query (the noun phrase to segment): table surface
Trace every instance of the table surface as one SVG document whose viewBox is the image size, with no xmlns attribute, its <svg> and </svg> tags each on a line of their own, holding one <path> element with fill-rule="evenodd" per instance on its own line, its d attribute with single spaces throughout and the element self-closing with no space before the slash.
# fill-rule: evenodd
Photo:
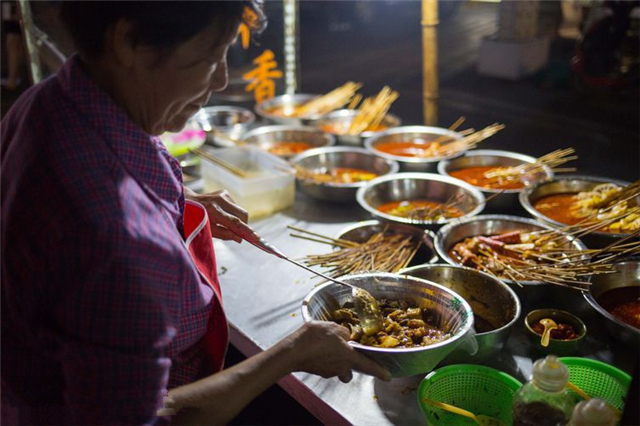
<svg viewBox="0 0 640 426">
<path fill-rule="evenodd" d="M 231 325 L 231 342 L 247 356 L 265 350 L 302 325 L 301 304 L 303 298 L 322 280 L 313 277 L 308 272 L 285 261 L 265 253 L 247 243 L 238 244 L 231 242 L 215 241 L 218 269 L 227 315 Z M 279 384 L 323 423 L 340 424 L 426 424 L 417 403 L 417 388 L 424 375 L 397 379 L 385 383 L 368 376 L 355 373 L 351 383 L 343 384 L 337 378 L 327 379 L 304 373 L 296 373 L 281 380 Z M 521 294 L 522 316 L 513 327 L 509 340 L 498 356 L 483 364 L 499 369 L 524 382 L 531 372 L 532 363 L 538 356 L 524 331 L 523 320 L 527 312 L 540 307 L 566 309 L 579 316 L 587 325 L 587 336 L 579 352 L 574 355 L 593 358 L 612 364 L 631 374 L 634 361 L 633 350 L 610 338 L 600 317 L 587 303 L 579 292 L 555 286 L 546 298 L 537 300 L 529 300 Z M 286 226 L 291 225 L 328 236 L 336 236 L 344 229 L 360 221 L 372 219 L 357 205 L 347 205 L 320 203 L 298 192 L 294 206 L 267 218 L 250 222 L 251 226 L 266 240 L 291 257 L 298 259 L 310 254 L 325 253 L 332 249 L 327 245 L 291 237 Z"/>
</svg>

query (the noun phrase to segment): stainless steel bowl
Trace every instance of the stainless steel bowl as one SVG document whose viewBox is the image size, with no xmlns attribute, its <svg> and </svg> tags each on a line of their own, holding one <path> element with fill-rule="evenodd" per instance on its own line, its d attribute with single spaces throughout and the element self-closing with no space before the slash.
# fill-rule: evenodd
<svg viewBox="0 0 640 426">
<path fill-rule="evenodd" d="M 530 156 L 508 151 L 496 150 L 468 150 L 465 155 L 452 159 L 440 161 L 437 167 L 439 173 L 446 176 L 451 176 L 451 172 L 471 167 L 513 167 L 528 163 L 530 164 L 535 162 L 536 158 Z M 484 211 L 509 211 L 520 207 L 518 196 L 525 188 L 520 189 L 506 189 L 503 193 L 488 201 Z M 553 173 L 547 168 L 544 173 L 532 176 L 529 185 L 541 180 L 545 180 L 553 178 Z M 479 189 L 487 197 L 500 193 L 503 190 L 490 189 L 470 184 Z"/>
<path fill-rule="evenodd" d="M 409 348 L 380 348 L 362 345 L 354 342 L 350 342 L 355 348 L 387 369 L 393 377 L 402 377 L 426 373 L 430 371 L 452 351 L 466 340 L 471 338 L 469 334 L 473 326 L 473 315 L 469 304 L 453 291 L 434 283 L 413 277 L 382 273 L 370 273 L 342 277 L 346 282 L 369 291 L 376 299 L 401 300 L 412 300 L 422 308 L 432 309 L 435 313 L 436 326 L 444 327 L 453 335 L 449 339 L 429 346 Z M 305 322 L 316 320 L 330 320 L 332 311 L 352 301 L 351 288 L 333 283 L 328 283 L 315 288 L 305 297 L 302 307 L 302 315 Z"/>
<path fill-rule="evenodd" d="M 374 173 L 380 176 L 396 173 L 399 169 L 398 164 L 394 161 L 381 158 L 361 148 L 341 147 L 326 147 L 306 151 L 298 155 L 291 160 L 291 164 L 313 171 L 337 167 L 359 169 Z M 354 202 L 357 189 L 366 185 L 366 181 L 350 183 L 319 183 L 308 180 L 297 179 L 297 187 L 312 197 L 320 200 L 334 202 Z"/>
<path fill-rule="evenodd" d="M 463 218 L 474 216 L 482 211 L 485 199 L 481 192 L 465 182 L 446 176 L 423 173 L 401 173 L 375 178 L 357 191 L 356 198 L 360 206 L 377 218 L 394 222 L 425 226 L 434 228 L 450 221 L 443 219 L 436 221 L 424 221 L 394 216 L 378 211 L 378 207 L 385 203 L 397 201 L 423 199 L 445 203 L 453 197 L 459 197 L 460 203 L 456 206 L 464 212 Z"/>
<path fill-rule="evenodd" d="M 483 215 L 472 218 L 456 221 L 444 226 L 437 232 L 435 244 L 438 255 L 449 264 L 457 266 L 457 262 L 448 254 L 455 244 L 467 238 L 482 235 L 494 235 L 519 230 L 527 232 L 548 229 L 554 229 L 549 226 L 538 222 L 532 219 L 528 219 L 515 216 L 501 215 Z M 561 245 L 575 249 L 583 250 L 587 248 L 580 240 L 567 236 Z M 534 281 L 519 281 L 519 284 L 526 286 L 538 286 L 545 283 Z M 511 285 L 517 285 L 512 280 L 504 279 L 500 279 L 504 282 Z"/>
<path fill-rule="evenodd" d="M 430 263 L 435 263 L 438 259 L 434 245 L 434 241 L 435 235 L 432 231 L 409 225 L 394 223 L 384 222 L 376 220 L 371 220 L 358 223 L 342 231 L 336 238 L 343 239 L 360 243 L 365 242 L 372 236 L 385 230 L 390 233 L 408 235 L 414 236 L 418 240 L 422 241 L 422 244 L 415 256 L 412 262 L 421 264 Z"/>
<path fill-rule="evenodd" d="M 521 306 L 520 301 L 514 291 L 501 281 L 485 273 L 469 268 L 444 264 L 434 264 L 432 265 L 419 265 L 401 270 L 400 274 L 412 276 L 434 282 L 450 289 L 464 298 L 470 305 L 474 314 L 474 321 L 477 334 L 478 352 L 474 355 L 470 355 L 462 351 L 456 350 L 448 357 L 447 362 L 459 362 L 463 363 L 472 360 L 486 360 L 491 358 L 501 351 L 521 313 Z M 485 327 L 493 327 L 491 331 L 477 332 L 483 322 Z"/>
<path fill-rule="evenodd" d="M 245 134 L 243 138 L 244 142 L 251 144 L 263 150 L 268 151 L 273 146 L 278 143 L 290 141 L 307 142 L 314 148 L 330 146 L 335 144 L 335 139 L 330 135 L 325 134 L 314 127 L 302 126 L 273 125 L 274 126 L 264 126 L 250 131 Z M 294 156 L 280 156 L 287 159 Z"/>
<path fill-rule="evenodd" d="M 322 130 L 335 136 L 338 142 L 345 145 L 356 146 L 362 146 L 367 138 L 374 136 L 381 132 L 369 131 L 365 131 L 358 135 L 346 135 L 326 130 L 327 127 L 343 129 L 347 129 L 357 114 L 357 110 L 341 109 L 330 113 L 316 120 L 312 120 L 309 124 L 319 128 Z M 381 124 L 389 128 L 393 128 L 401 125 L 401 119 L 395 115 L 391 114 L 386 114 Z"/>
<path fill-rule="evenodd" d="M 207 143 L 223 147 L 236 146 L 233 142 L 223 137 L 216 137 L 214 130 L 219 133 L 232 139 L 240 139 L 254 122 L 256 117 L 254 113 L 246 108 L 231 106 L 214 106 L 202 108 L 193 118 L 201 125 L 207 136 Z"/>
<path fill-rule="evenodd" d="M 428 126 L 400 126 L 378 133 L 371 137 L 366 139 L 364 143 L 365 148 L 382 157 L 394 160 L 399 162 L 402 171 L 417 172 L 437 172 L 437 162 L 444 160 L 455 158 L 463 155 L 465 151 L 461 151 L 455 154 L 445 157 L 423 158 L 392 155 L 383 152 L 376 149 L 376 145 L 385 142 L 391 142 L 410 141 L 416 139 L 427 141 L 435 140 L 443 136 L 448 136 L 456 140 L 464 138 L 460 133 L 452 131 L 448 129 Z"/>
<path fill-rule="evenodd" d="M 282 116 L 274 114 L 271 111 L 275 108 L 292 108 L 302 105 L 321 95 L 313 94 L 295 94 L 293 95 L 283 95 L 274 97 L 255 106 L 255 112 L 261 117 L 272 123 L 278 124 L 295 125 L 305 125 L 311 120 L 319 118 L 322 116 L 314 116 L 302 118 Z"/>
<path fill-rule="evenodd" d="M 613 289 L 623 287 L 636 287 L 638 291 L 637 297 L 640 298 L 640 261 L 627 261 L 614 264 L 614 269 L 617 273 L 594 275 L 591 280 L 591 285 L 589 291 L 582 293 L 588 302 L 605 320 L 606 326 L 612 337 L 636 348 L 640 347 L 640 330 L 619 320 L 603 308 L 598 302 L 598 298 L 606 292 Z"/>
<path fill-rule="evenodd" d="M 570 175 L 555 178 L 549 181 L 540 182 L 520 193 L 519 198 L 520 203 L 528 213 L 538 220 L 556 227 L 565 227 L 567 225 L 552 219 L 544 215 L 532 206 L 542 197 L 555 194 L 570 193 L 576 193 L 591 190 L 599 184 L 608 183 L 613 183 L 620 186 L 624 186 L 629 185 L 629 182 L 614 179 L 576 175 Z M 621 238 L 628 236 L 628 234 L 624 234 L 603 232 L 594 232 L 582 237 L 583 242 L 590 248 L 597 248 L 604 247 L 612 243 Z M 640 203 L 640 198 L 636 202 Z"/>
</svg>

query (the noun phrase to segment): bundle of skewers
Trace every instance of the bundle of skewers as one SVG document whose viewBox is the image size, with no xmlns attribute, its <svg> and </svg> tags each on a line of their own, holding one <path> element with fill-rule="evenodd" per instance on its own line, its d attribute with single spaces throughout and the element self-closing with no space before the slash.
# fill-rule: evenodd
<svg viewBox="0 0 640 426">
<path fill-rule="evenodd" d="M 627 186 L 622 188 L 612 184 L 599 185 L 592 191 L 579 193 L 575 196 L 576 200 L 571 206 L 571 214 L 582 219 L 571 227 L 570 231 L 574 231 L 580 235 L 595 231 L 604 231 L 622 233 L 634 232 L 640 229 L 640 181 L 636 181 Z"/>
<path fill-rule="evenodd" d="M 529 232 L 515 231 L 493 236 L 477 236 L 466 239 L 456 244 L 451 251 L 451 255 L 461 264 L 483 271 L 498 278 L 510 280 L 517 284 L 522 281 L 548 283 L 578 290 L 587 290 L 590 285 L 586 278 L 593 275 L 612 272 L 613 263 L 622 258 L 640 254 L 640 241 L 628 241 L 639 235 L 639 231 L 602 249 L 584 250 L 568 247 L 566 243 L 576 236 L 565 230 L 549 230 Z"/>
<path fill-rule="evenodd" d="M 386 86 L 374 97 L 366 98 L 358 109 L 356 115 L 351 122 L 345 134 L 350 135 L 358 135 L 367 130 L 377 128 L 383 121 L 389 109 L 395 100 L 399 97 L 399 93 Z M 353 108 L 357 102 L 354 102 L 349 106 Z"/>
<path fill-rule="evenodd" d="M 316 255 L 310 255 L 304 258 L 303 262 L 309 266 L 321 266 L 329 269 L 327 275 L 337 277 L 360 272 L 397 272 L 408 266 L 422 244 L 415 236 L 390 232 L 386 226 L 381 232 L 375 233 L 364 242 L 356 242 L 344 239 L 336 239 L 295 227 L 289 226 L 288 228 L 298 233 L 289 234 L 294 237 L 330 245 L 338 249 L 326 254 Z"/>
<path fill-rule="evenodd" d="M 505 128 L 505 124 L 495 123 L 481 130 L 477 131 L 473 129 L 468 129 L 458 132 L 465 137 L 457 140 L 447 135 L 441 136 L 429 142 L 422 155 L 429 158 L 446 157 L 475 148 L 481 142 L 492 136 L 501 130 Z"/>
<path fill-rule="evenodd" d="M 577 159 L 574 148 L 567 148 L 554 151 L 539 158 L 533 163 L 525 163 L 517 166 L 507 167 L 496 167 L 484 173 L 489 182 L 498 185 L 502 185 L 507 182 L 519 181 L 524 182 L 537 175 L 543 174 L 547 171 L 551 171 L 555 173 L 564 172 L 573 172 L 576 168 L 559 168 L 558 166 Z"/>
<path fill-rule="evenodd" d="M 310 101 L 302 105 L 295 108 L 292 116 L 300 117 L 303 118 L 318 115 L 323 115 L 340 108 L 350 103 L 362 85 L 361 83 L 348 82 L 326 94 L 313 99 Z"/>
</svg>

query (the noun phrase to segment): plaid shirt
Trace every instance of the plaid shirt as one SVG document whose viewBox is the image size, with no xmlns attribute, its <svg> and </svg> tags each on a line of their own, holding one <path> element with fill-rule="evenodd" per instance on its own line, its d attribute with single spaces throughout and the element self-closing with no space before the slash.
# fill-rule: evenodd
<svg viewBox="0 0 640 426">
<path fill-rule="evenodd" d="M 90 80 L 77 57 L 72 57 L 55 76 L 30 89 L 17 102 L 2 122 L 1 161 L 2 209 L 1 213 L 2 405 L 20 416 L 20 423 L 150 423 L 164 421 L 155 416 L 164 390 L 192 381 L 211 371 L 201 347 L 213 299 L 211 288 L 202 281 L 181 240 L 184 200 L 179 164 L 170 156 L 159 140 L 146 134 L 102 91 Z"/>
</svg>

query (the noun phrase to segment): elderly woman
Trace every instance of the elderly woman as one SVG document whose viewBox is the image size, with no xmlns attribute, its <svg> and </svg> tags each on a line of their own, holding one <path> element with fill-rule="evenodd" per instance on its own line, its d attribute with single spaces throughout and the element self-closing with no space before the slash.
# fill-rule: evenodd
<svg viewBox="0 0 640 426">
<path fill-rule="evenodd" d="M 194 113 L 206 104 L 211 93 L 227 85 L 226 54 L 248 7 L 261 17 L 259 7 L 247 1 L 143 2 L 63 2 L 61 15 L 79 51 L 55 76 L 31 88 L 20 98 L 2 122 L 2 260 L 2 407 L 6 423 L 151 423 L 171 420 L 155 414 L 174 414 L 173 422 L 227 423 L 258 394 L 290 372 L 303 371 L 348 381 L 354 369 L 388 380 L 388 372 L 347 345 L 348 331 L 332 323 L 309 323 L 268 350 L 229 369 L 220 371 L 227 343 L 227 331 L 210 244 L 211 236 L 239 241 L 237 236 L 250 234 L 246 213 L 223 192 L 199 195 L 183 190 L 179 166 L 154 135 L 180 130 Z M 196 221 L 206 220 L 201 205 L 205 205 L 211 224 L 209 238 L 201 239 L 202 247 L 194 249 L 187 212 L 195 213 Z"/>
</svg>

